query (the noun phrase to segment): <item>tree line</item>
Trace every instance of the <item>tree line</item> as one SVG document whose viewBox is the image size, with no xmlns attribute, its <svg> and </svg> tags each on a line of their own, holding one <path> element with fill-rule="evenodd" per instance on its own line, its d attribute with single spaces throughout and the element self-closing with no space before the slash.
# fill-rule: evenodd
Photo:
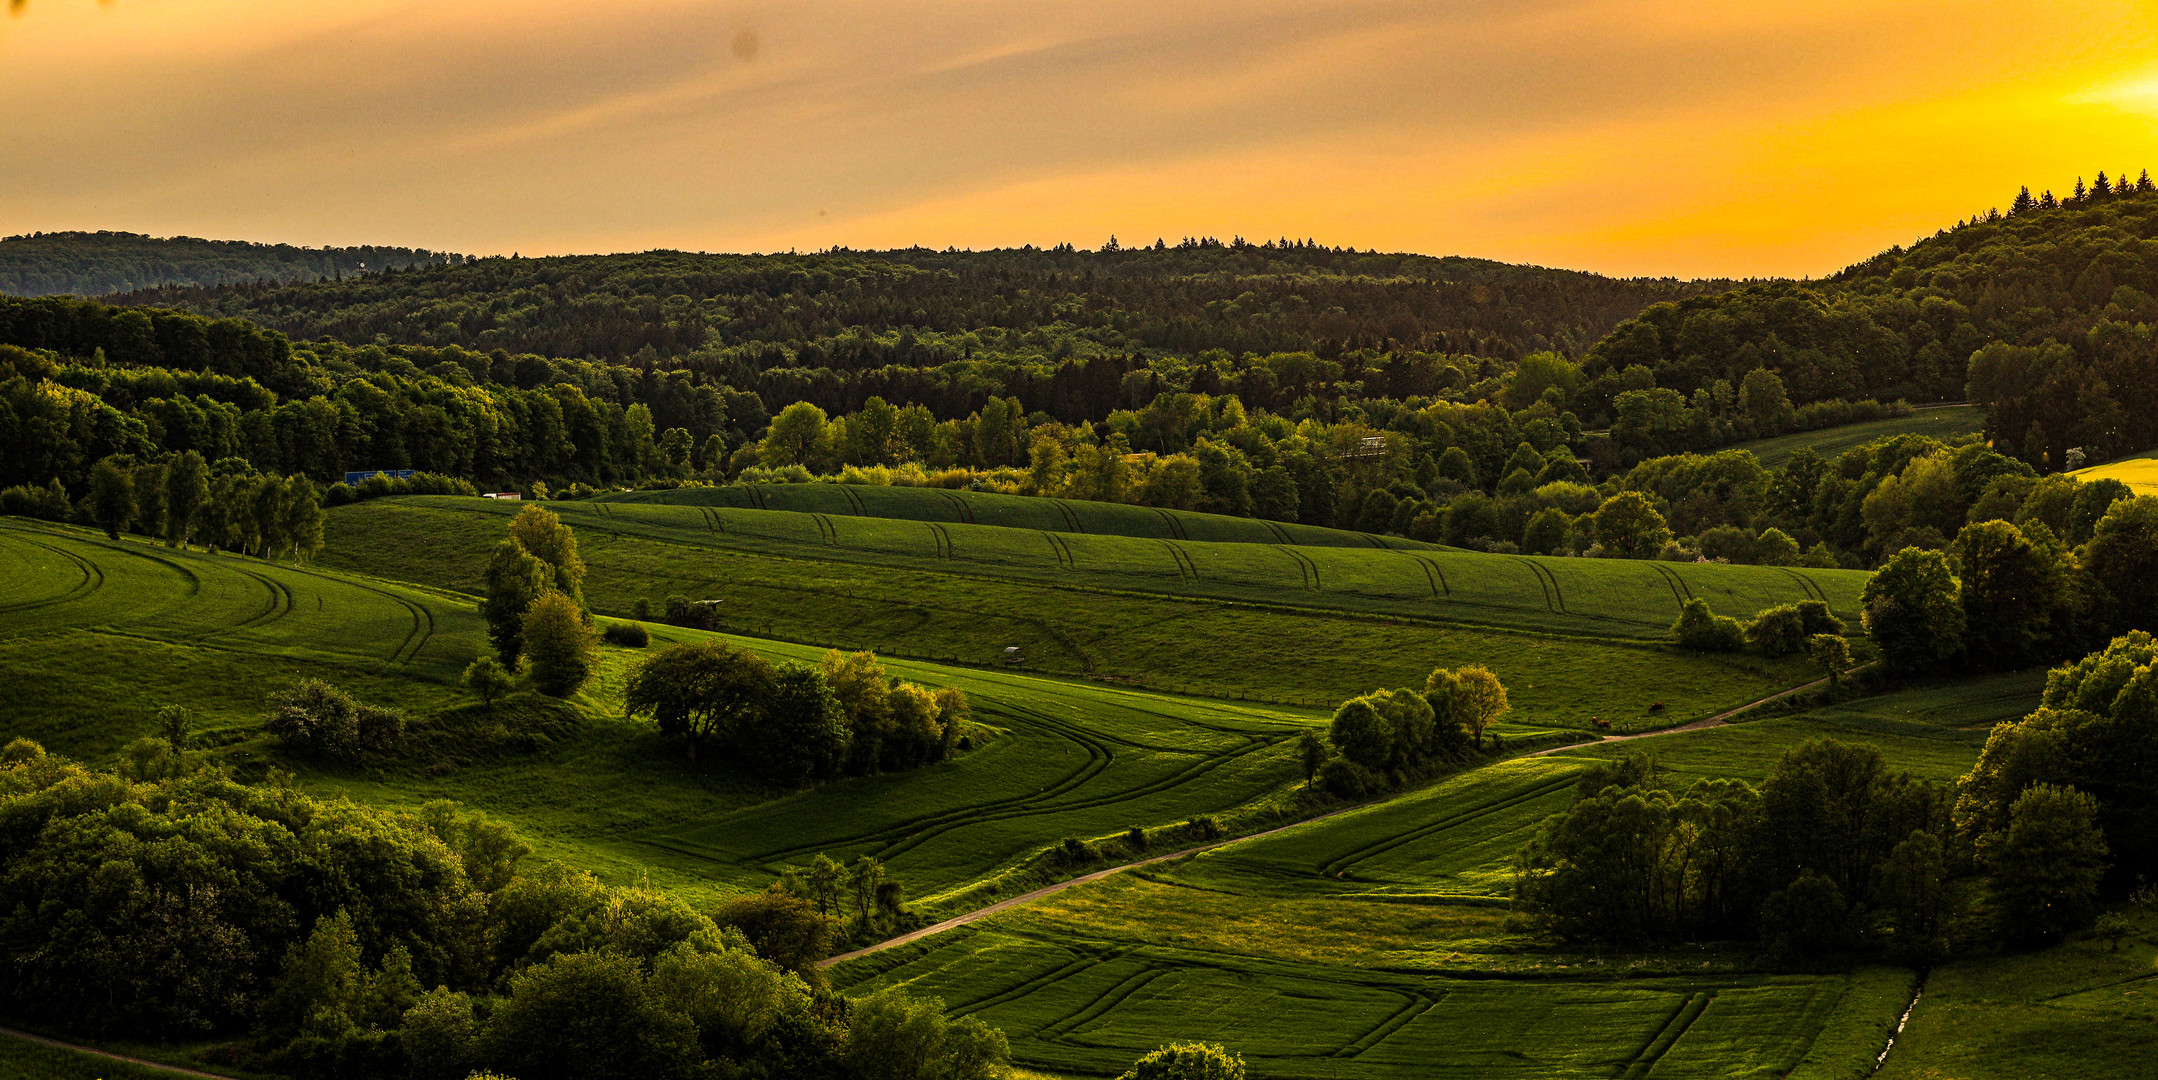
<svg viewBox="0 0 2158 1080">
<path fill-rule="evenodd" d="M 97 526 L 115 541 L 125 531 L 179 549 L 198 543 L 206 550 L 234 552 L 267 560 L 289 556 L 296 564 L 312 559 L 323 547 L 322 493 L 304 476 L 261 476 L 243 459 L 229 458 L 206 464 L 200 454 L 190 451 L 144 462 L 126 454 L 101 459 L 91 470 L 83 497 L 74 501 L 57 478 L 44 486 L 20 485 L 0 490 L 0 513 Z"/>
<path fill-rule="evenodd" d="M 312 281 L 411 266 L 461 264 L 465 256 L 409 248 L 374 246 L 309 248 L 238 241 L 218 241 L 187 237 L 155 238 L 123 231 L 33 233 L 0 239 L 0 293 L 24 296 L 63 294 L 93 296 L 172 286 L 212 287 L 232 283 Z"/>
</svg>

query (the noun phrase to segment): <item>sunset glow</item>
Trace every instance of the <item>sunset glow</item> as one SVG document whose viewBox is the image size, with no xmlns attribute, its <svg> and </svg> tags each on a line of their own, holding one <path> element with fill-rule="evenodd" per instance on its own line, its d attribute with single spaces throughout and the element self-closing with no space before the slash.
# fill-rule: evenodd
<svg viewBox="0 0 2158 1080">
<path fill-rule="evenodd" d="M 481 253 L 1051 244 L 1219 235 L 1312 237 L 1331 244 L 1497 258 L 1631 275 L 1819 275 L 2008 200 L 2020 183 L 2066 191 L 2079 175 L 2146 168 L 2158 122 L 2158 36 L 2148 4 L 1823 0 L 1715 5 L 1648 0 L 1403 3 L 759 3 L 351 0 L 337 5 L 243 0 L 30 0 L 0 22 L 0 233 L 99 228 L 314 244 L 393 243 Z"/>
</svg>

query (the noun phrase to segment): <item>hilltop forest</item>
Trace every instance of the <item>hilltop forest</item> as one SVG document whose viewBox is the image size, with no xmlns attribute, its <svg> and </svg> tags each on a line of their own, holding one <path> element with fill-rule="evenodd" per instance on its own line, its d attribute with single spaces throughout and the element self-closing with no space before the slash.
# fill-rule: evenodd
<svg viewBox="0 0 2158 1080">
<path fill-rule="evenodd" d="M 62 294 L 94 296 L 166 286 L 218 286 L 233 283 L 285 283 L 331 279 L 391 269 L 460 263 L 464 256 L 403 247 L 367 246 L 314 248 L 187 237 L 157 238 L 135 233 L 104 231 L 39 233 L 0 238 L 0 294 L 31 296 Z"/>
</svg>

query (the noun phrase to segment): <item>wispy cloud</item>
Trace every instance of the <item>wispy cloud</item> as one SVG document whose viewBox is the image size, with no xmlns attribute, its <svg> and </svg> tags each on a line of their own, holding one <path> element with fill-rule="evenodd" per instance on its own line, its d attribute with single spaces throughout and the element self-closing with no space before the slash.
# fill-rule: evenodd
<svg viewBox="0 0 2158 1080">
<path fill-rule="evenodd" d="M 2134 158 L 2158 101 L 2145 5 L 2065 0 L 2033 20 L 2028 4 L 1969 0 L 1764 0 L 1725 6 L 1658 0 L 1011 2 L 844 0 L 826 3 L 508 0 L 132 0 L 107 6 L 52 0 L 1 22 L 0 229 L 127 228 L 316 242 L 380 240 L 484 251 L 1046 242 L 1206 232 L 1306 236 L 1361 246 L 1472 253 L 1629 273 L 1819 273 L 2002 198 L 1999 192 Z"/>
</svg>

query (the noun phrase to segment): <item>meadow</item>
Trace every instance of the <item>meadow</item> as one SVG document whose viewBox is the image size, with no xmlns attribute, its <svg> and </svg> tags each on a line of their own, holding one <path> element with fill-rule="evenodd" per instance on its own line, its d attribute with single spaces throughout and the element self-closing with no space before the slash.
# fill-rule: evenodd
<svg viewBox="0 0 2158 1080">
<path fill-rule="evenodd" d="M 1253 518 L 1085 500 L 1046 498 L 966 490 L 849 484 L 813 483 L 805 484 L 744 484 L 723 487 L 604 493 L 593 502 L 739 508 L 989 526 L 1044 532 L 1109 535 L 1153 539 L 1407 550 L 1435 550 L 1429 545 L 1396 537 Z"/>
<path fill-rule="evenodd" d="M 598 509 L 561 502 L 590 568 L 585 592 L 597 609 L 621 616 L 641 600 L 658 609 L 669 594 L 719 601 L 719 626 L 730 632 L 980 665 L 997 665 L 1016 647 L 1027 670 L 1221 698 L 1247 698 L 1323 708 L 1371 689 L 1421 684 L 1431 668 L 1485 662 L 1506 681 L 1519 719 L 1529 724 L 1587 729 L 1590 717 L 1658 724 L 1698 718 L 1804 680 L 1811 666 L 1800 660 L 1683 654 L 1638 637 L 1600 638 L 1423 619 L 1374 611 L 1225 601 L 1217 597 L 1082 586 L 1053 571 L 1035 578 L 972 574 L 862 558 L 830 557 L 831 545 L 800 544 L 777 553 L 719 546 L 717 531 L 678 525 L 685 508 L 645 507 Z M 323 564 L 454 588 L 474 588 L 490 546 L 504 534 L 503 511 L 484 499 L 424 498 L 369 501 L 331 512 Z M 1645 575 L 1676 613 L 1662 564 L 1552 559 L 1563 583 L 1578 574 Z M 1800 596 L 1795 580 L 1769 568 L 1681 566 L 1673 574 L 1713 581 L 1782 581 Z M 1244 556 L 1281 558 L 1279 547 L 1186 544 L 1196 566 Z M 1485 555 L 1455 557 L 1476 559 L 1460 588 L 1487 587 L 1471 580 L 1530 563 Z M 1776 577 L 1729 579 L 1710 571 L 1768 571 Z M 815 532 L 813 520 L 773 513 L 777 521 Z M 1040 535 L 978 527 L 1033 540 L 1049 551 Z M 1337 551 L 1341 554 L 1401 558 L 1398 553 Z M 1074 548 L 1109 537 L 1068 537 Z"/>
<path fill-rule="evenodd" d="M 1439 548 L 1368 536 L 1402 548 L 1288 543 L 1273 538 L 1121 533 L 1071 527 L 1087 523 L 1067 507 L 1103 515 L 1169 514 L 1138 507 L 1009 496 L 997 505 L 1031 504 L 1033 518 L 1070 517 L 1069 524 L 948 523 L 881 514 L 866 493 L 951 494 L 940 489 L 875 488 L 850 485 L 759 485 L 752 487 L 654 492 L 642 503 L 595 501 L 552 504 L 572 524 L 701 546 L 1026 580 L 1030 582 L 1226 599 L 1277 606 L 1325 608 L 1576 635 L 1661 638 L 1687 598 L 1705 597 L 1719 613 L 1745 617 L 1774 604 L 1819 599 L 1853 619 L 1865 574 L 1852 571 L 1500 555 Z M 681 505 L 671 499 L 715 498 L 744 490 L 769 504 L 862 501 L 851 516 L 830 511 Z M 421 497 L 415 503 L 478 512 L 515 513 L 515 505 L 444 497 Z M 1288 528 L 1251 519 L 1215 518 L 1254 527 Z M 1368 534 L 1306 530 L 1350 539 Z"/>
<path fill-rule="evenodd" d="M 470 598 L 330 571 L 285 567 L 9 519 L 0 523 L 0 670 L 24 705 L 9 730 L 86 761 L 109 761 L 127 741 L 152 734 L 159 705 L 182 700 L 200 714 L 197 744 L 242 769 L 296 768 L 309 788 L 396 807 L 449 797 L 506 818 L 546 853 L 627 881 L 644 875 L 705 895 L 765 885 L 779 867 L 817 855 L 877 854 L 921 897 L 979 882 L 1070 836 L 1089 837 L 1231 813 L 1282 791 L 1297 775 L 1286 743 L 1323 718 L 1307 711 L 1174 697 L 1030 674 L 895 661 L 888 670 L 901 679 L 966 690 L 983 735 L 978 749 L 929 770 L 832 782 L 801 793 L 772 790 L 724 767 L 696 769 L 648 724 L 620 718 L 620 693 L 638 650 L 603 648 L 600 675 L 578 698 L 582 721 L 478 754 L 429 736 L 447 723 L 493 720 L 452 684 L 485 642 Z M 311 675 L 409 712 L 415 741 L 458 753 L 347 769 L 286 760 L 258 730 L 266 695 Z M 795 644 L 734 639 L 774 659 L 813 663 L 824 650 Z M 709 637 L 701 631 L 657 627 L 654 646 Z"/>
<path fill-rule="evenodd" d="M 850 994 L 888 985 L 943 998 L 953 1011 L 976 1016 L 1005 1030 L 1021 1063 L 1072 1075 L 1112 1075 L 1145 1050 L 1196 1034 L 1237 1047 L 1256 1075 L 1319 1080 L 1440 1076 L 1469 1078 L 1833 1076 L 1865 1059 L 1808 1062 L 1815 1043 L 1849 1005 L 1869 1018 L 1891 999 L 1899 1006 L 1909 973 L 1655 975 L 1617 978 L 1554 970 L 1520 974 L 1400 972 L 1282 961 L 1181 948 L 1042 934 L 1002 927 L 967 928 L 845 965 L 833 977 Z"/>
<path fill-rule="evenodd" d="M 1801 448 L 1810 448 L 1824 459 L 1832 460 L 1845 451 L 1882 438 L 1908 434 L 1919 435 L 1947 441 L 1984 432 L 1985 410 L 1979 405 L 1950 405 L 1916 409 L 1907 416 L 1868 421 L 1805 432 L 1799 432 L 1736 444 L 1734 448 L 1752 451 L 1764 466 L 1772 469 L 1780 467 Z"/>
<path fill-rule="evenodd" d="M 1944 782 L 1968 770 L 1991 722 L 2035 705 L 2044 674 L 2034 670 L 1962 682 L 1917 685 L 1796 713 L 1633 741 L 1575 746 L 1444 777 L 1385 801 L 1070 890 L 957 932 L 837 966 L 835 979 L 857 989 L 896 984 L 939 995 L 1006 1028 L 1021 1062 L 1070 1073 L 1107 1073 L 1130 1045 L 1172 1027 L 1238 1045 L 1271 1076 L 1464 1076 L 1864 1076 L 1907 1000 L 1916 974 L 1896 968 L 1833 974 L 1784 971 L 1743 948 L 1691 946 L 1665 952 L 1572 954 L 1524 937 L 1507 923 L 1512 856 L 1548 816 L 1567 806 L 1575 778 L 1590 759 L 1651 752 L 1682 786 L 1697 774 L 1762 780 L 1778 755 L 1812 737 L 1872 742 L 1892 765 Z"/>
<path fill-rule="evenodd" d="M 2068 473 L 2085 482 L 2101 479 L 2114 479 L 2126 484 L 2140 495 L 2158 494 L 2158 451 L 2150 451 Z"/>
</svg>

